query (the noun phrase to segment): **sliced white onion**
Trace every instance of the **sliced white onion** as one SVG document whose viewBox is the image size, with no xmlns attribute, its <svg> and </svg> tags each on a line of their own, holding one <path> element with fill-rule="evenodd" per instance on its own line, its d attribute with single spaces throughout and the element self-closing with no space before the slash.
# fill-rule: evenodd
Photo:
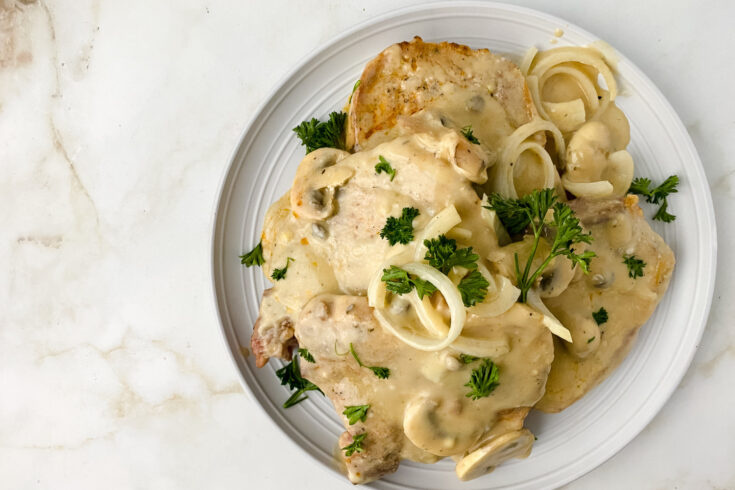
<svg viewBox="0 0 735 490">
<path fill-rule="evenodd" d="M 400 266 L 409 273 L 433 284 L 444 297 L 450 311 L 450 325 L 444 337 L 431 337 L 418 335 L 404 328 L 390 313 L 386 308 L 386 289 L 382 279 L 382 270 L 378 271 L 371 281 L 368 291 L 368 302 L 374 309 L 374 315 L 381 325 L 398 338 L 410 346 L 420 350 L 431 351 L 437 351 L 447 347 L 459 336 L 464 326 L 466 318 L 466 312 L 459 291 L 449 278 L 436 269 L 423 263 L 414 262 Z M 424 321 L 430 321 L 430 317 L 422 318 L 422 314 L 418 312 L 422 305 L 430 308 L 430 303 L 421 301 L 417 306 L 417 315 L 426 328 Z M 441 330 L 430 324 L 426 330 L 432 331 Z M 428 301 L 428 296 L 423 299 Z"/>
<path fill-rule="evenodd" d="M 528 292 L 527 297 L 527 304 L 540 312 L 543 316 L 542 322 L 551 332 L 569 343 L 573 343 L 572 337 L 570 331 L 565 327 L 561 323 L 544 304 L 535 288 L 531 288 Z"/>
<path fill-rule="evenodd" d="M 606 180 L 591 182 L 574 182 L 569 180 L 566 173 L 561 179 L 563 187 L 568 191 L 577 197 L 600 198 L 611 196 L 614 190 L 613 186 L 610 182 Z"/>
<path fill-rule="evenodd" d="M 450 205 L 435 215 L 427 224 L 418 236 L 414 257 L 414 261 L 422 261 L 428 248 L 423 244 L 424 240 L 433 238 L 446 233 L 462 221 L 454 205 Z"/>
<path fill-rule="evenodd" d="M 489 317 L 499 316 L 508 311 L 517 301 L 520 295 L 520 290 L 507 278 L 501 275 L 496 275 L 493 280 L 495 283 L 497 291 L 493 298 L 487 298 L 482 302 L 477 304 L 469 309 L 470 313 L 478 316 Z"/>
<path fill-rule="evenodd" d="M 523 57 L 519 65 L 519 67 L 524 76 L 528 74 L 529 69 L 534 59 L 538 53 L 538 49 L 534 46 L 531 46 L 526 52 Z"/>
</svg>

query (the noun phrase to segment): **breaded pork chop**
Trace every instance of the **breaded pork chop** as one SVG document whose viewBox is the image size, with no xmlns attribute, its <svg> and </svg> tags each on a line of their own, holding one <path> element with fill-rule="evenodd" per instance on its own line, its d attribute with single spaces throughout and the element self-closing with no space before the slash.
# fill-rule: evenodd
<svg viewBox="0 0 735 490">
<path fill-rule="evenodd" d="M 347 145 L 358 150 L 365 147 L 369 138 L 377 132 L 388 130 L 395 125 L 399 116 L 407 116 L 434 105 L 438 105 L 461 92 L 460 105 L 476 112 L 481 112 L 491 105 L 502 109 L 502 125 L 507 125 L 511 131 L 530 120 L 535 111 L 523 75 L 514 63 L 485 49 L 474 50 L 466 46 L 453 43 L 426 43 L 418 36 L 411 41 L 395 44 L 387 48 L 366 65 L 357 88 L 351 98 L 348 120 Z M 491 99 L 496 103 L 488 104 L 482 97 Z M 459 121 L 459 126 L 470 123 Z"/>
</svg>

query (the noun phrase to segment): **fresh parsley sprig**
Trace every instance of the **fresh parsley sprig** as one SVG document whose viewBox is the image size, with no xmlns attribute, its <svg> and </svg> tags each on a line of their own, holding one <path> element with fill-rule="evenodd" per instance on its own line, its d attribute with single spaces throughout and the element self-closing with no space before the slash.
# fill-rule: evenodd
<svg viewBox="0 0 735 490">
<path fill-rule="evenodd" d="M 499 384 L 499 371 L 497 366 L 490 359 L 483 359 L 481 365 L 477 368 L 473 370 L 469 382 L 464 385 L 472 390 L 465 395 L 475 400 L 480 398 L 489 396 L 491 392 L 495 390 Z"/>
<path fill-rule="evenodd" d="M 298 354 L 307 361 L 311 363 L 315 363 L 315 360 L 313 356 L 307 349 L 303 348 L 299 348 L 298 350 Z"/>
<path fill-rule="evenodd" d="M 479 255 L 474 253 L 472 247 L 458 249 L 456 241 L 447 237 L 443 234 L 435 238 L 424 240 L 424 245 L 428 248 L 424 258 L 431 266 L 439 270 L 444 274 L 448 274 L 451 269 L 456 266 L 472 270 L 477 269 L 477 262 Z"/>
<path fill-rule="evenodd" d="M 566 256 L 574 266 L 579 265 L 584 273 L 588 273 L 590 260 L 596 256 L 594 252 L 588 251 L 578 254 L 571 247 L 576 244 L 593 242 L 591 234 L 584 233 L 578 219 L 568 205 L 558 201 L 553 189 L 549 189 L 537 190 L 519 199 L 510 199 L 494 194 L 489 197 L 489 205 L 485 208 L 494 210 L 510 234 L 515 235 L 521 233 L 530 226 L 534 239 L 530 254 L 524 267 L 520 267 L 518 253 L 514 255 L 515 270 L 519 289 L 521 293 L 519 301 L 525 303 L 528 292 L 543 271 L 556 256 Z M 545 229 L 553 236 L 549 254 L 535 271 L 532 271 L 533 263 L 543 233 Z M 553 218 L 549 223 L 545 217 L 549 210 L 553 210 Z"/>
<path fill-rule="evenodd" d="M 462 298 L 463 304 L 467 307 L 473 306 L 477 303 L 483 301 L 487 295 L 489 283 L 485 277 L 477 270 L 474 270 L 462 278 L 457 286 Z"/>
<path fill-rule="evenodd" d="M 274 269 L 271 275 L 271 278 L 276 281 L 284 279 L 286 275 L 289 265 L 290 262 L 295 260 L 293 258 L 289 257 L 287 257 L 286 264 L 283 268 L 278 268 Z"/>
<path fill-rule="evenodd" d="M 402 295 L 410 292 L 415 287 L 420 299 L 423 299 L 424 296 L 433 294 L 438 289 L 430 282 L 408 274 L 408 272 L 401 268 L 396 266 L 392 266 L 387 269 L 383 269 L 383 273 L 381 280 L 386 283 L 386 289 L 396 294 Z"/>
<path fill-rule="evenodd" d="M 299 355 L 294 355 L 291 362 L 290 362 L 275 372 L 282 385 L 288 385 L 289 389 L 296 390 L 283 404 L 284 409 L 289 408 L 309 398 L 305 393 L 309 391 L 318 391 L 323 394 L 319 387 L 307 379 L 301 376 L 299 361 Z"/>
<path fill-rule="evenodd" d="M 365 422 L 367 416 L 367 412 L 371 405 L 367 404 L 366 405 L 350 406 L 346 406 L 342 413 L 348 418 L 349 425 L 353 425 L 359 421 Z"/>
<path fill-rule="evenodd" d="M 243 263 L 247 267 L 256 266 L 260 266 L 266 262 L 263 256 L 262 245 L 262 240 L 249 252 L 245 254 L 239 256 L 242 265 Z"/>
<path fill-rule="evenodd" d="M 381 174 L 379 173 L 384 172 L 390 176 L 390 181 L 392 182 L 396 175 L 396 171 L 386 159 L 381 155 L 379 155 L 379 163 L 375 165 L 375 170 L 376 174 Z"/>
<path fill-rule="evenodd" d="M 476 361 L 481 359 L 481 358 L 462 353 L 459 356 L 459 360 L 464 364 L 470 364 Z"/>
<path fill-rule="evenodd" d="M 376 377 L 383 379 L 387 379 L 390 375 L 390 369 L 385 367 L 369 366 L 363 364 L 355 351 L 352 343 L 349 344 L 350 351 L 352 355 L 357 362 L 359 366 L 372 370 Z"/>
<path fill-rule="evenodd" d="M 395 217 L 391 216 L 387 218 L 386 223 L 380 233 L 380 237 L 388 240 L 389 244 L 392 246 L 398 243 L 403 244 L 407 244 L 414 239 L 413 228 L 413 220 L 420 214 L 418 209 L 411 207 L 406 207 L 402 209 L 401 217 Z"/>
<path fill-rule="evenodd" d="M 675 174 L 667 178 L 658 187 L 652 187 L 652 181 L 647 178 L 637 178 L 633 180 L 628 192 L 644 196 L 645 200 L 649 203 L 656 204 L 662 203 L 652 219 L 668 223 L 674 221 L 676 216 L 667 212 L 668 206 L 667 198 L 670 194 L 678 192 L 679 177 Z"/>
<path fill-rule="evenodd" d="M 363 453 L 363 443 L 368 433 L 361 433 L 363 434 L 354 435 L 352 443 L 340 449 L 345 450 L 345 456 L 347 457 L 351 456 L 355 452 L 359 453 Z"/>
<path fill-rule="evenodd" d="M 597 325 L 601 325 L 607 322 L 608 320 L 608 313 L 604 307 L 602 307 L 597 311 L 592 313 L 593 318 L 597 324 Z"/>
<path fill-rule="evenodd" d="M 639 259 L 633 255 L 623 255 L 623 263 L 628 267 L 628 273 L 629 277 L 635 279 L 644 275 L 643 269 L 647 264 L 643 260 Z"/>
<path fill-rule="evenodd" d="M 472 127 L 473 126 L 469 125 L 462 128 L 461 132 L 465 138 L 471 142 L 471 143 L 479 145 L 480 144 L 479 140 L 475 137 L 473 133 Z"/>
<path fill-rule="evenodd" d="M 293 130 L 306 148 L 306 152 L 309 153 L 320 148 L 334 148 L 346 150 L 345 135 L 345 125 L 347 114 L 343 112 L 331 112 L 327 121 L 321 122 L 317 119 L 313 118 L 309 121 L 304 121 Z"/>
</svg>

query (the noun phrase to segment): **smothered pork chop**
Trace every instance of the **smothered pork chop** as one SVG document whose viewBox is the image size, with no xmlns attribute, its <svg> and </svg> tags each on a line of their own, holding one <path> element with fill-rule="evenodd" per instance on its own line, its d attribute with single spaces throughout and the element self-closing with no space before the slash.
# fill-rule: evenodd
<svg viewBox="0 0 735 490">
<path fill-rule="evenodd" d="M 627 121 L 614 103 L 616 88 L 601 54 L 591 48 L 566 48 L 528 55 L 520 68 L 501 56 L 450 43 L 432 44 L 416 39 L 389 47 L 367 65 L 350 98 L 348 114 L 333 112 L 325 122 L 313 118 L 294 129 L 307 149 L 289 192 L 271 206 L 266 216 L 261 243 L 241 258 L 244 265 L 260 265 L 274 287 L 265 291 L 250 343 L 259 368 L 272 357 L 290 361 L 276 372 L 292 393 L 284 402 L 285 410 L 320 393 L 330 399 L 346 428 L 338 443 L 341 465 L 352 483 L 366 483 L 396 470 L 402 458 L 430 464 L 448 456 L 455 461 L 459 479 L 477 478 L 508 459 L 528 457 L 535 437 L 523 424 L 532 406 L 547 411 L 561 411 L 605 378 L 624 359 L 637 333 L 664 293 L 674 265 L 673 253 L 647 223 L 632 191 L 662 206 L 656 215 L 670 221 L 666 198 L 676 187 L 675 176 L 656 187 L 649 179 L 633 179 L 633 159 L 625 150 L 629 139 Z"/>
</svg>

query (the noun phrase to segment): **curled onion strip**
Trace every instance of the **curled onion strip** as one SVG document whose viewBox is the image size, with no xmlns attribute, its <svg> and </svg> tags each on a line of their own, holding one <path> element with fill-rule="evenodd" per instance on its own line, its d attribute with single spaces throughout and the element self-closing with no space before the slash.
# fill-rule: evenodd
<svg viewBox="0 0 735 490">
<path fill-rule="evenodd" d="M 569 343 L 573 343 L 572 337 L 570 331 L 550 312 L 541 299 L 538 292 L 535 288 L 531 288 L 528 292 L 527 299 L 527 304 L 540 312 L 543 316 L 542 322 L 551 332 Z"/>
<path fill-rule="evenodd" d="M 405 343 L 417 349 L 427 351 L 437 351 L 447 347 L 459 336 L 464 326 L 466 318 L 466 311 L 459 292 L 449 278 L 436 269 L 422 263 L 414 262 L 400 266 L 407 272 L 433 284 L 444 297 L 450 312 L 450 324 L 444 337 L 431 337 L 418 335 L 403 327 L 386 308 L 386 298 L 387 292 L 384 284 L 381 280 L 382 270 L 378 271 L 371 281 L 368 291 L 368 302 L 374 309 L 374 316 L 383 327 Z M 424 321 L 431 321 L 430 317 L 424 318 L 423 313 L 416 312 L 425 328 Z M 429 307 L 431 303 L 422 301 L 416 304 L 418 311 L 422 306 Z M 432 331 L 441 330 L 430 324 L 427 330 Z"/>
<path fill-rule="evenodd" d="M 424 240 L 433 238 L 446 233 L 462 221 L 454 205 L 450 205 L 435 215 L 427 224 L 418 236 L 414 257 L 414 261 L 422 261 L 428 248 L 423 244 Z"/>
<path fill-rule="evenodd" d="M 481 302 L 468 309 L 469 313 L 479 316 L 488 317 L 500 316 L 511 308 L 517 301 L 521 291 L 507 278 L 501 275 L 497 275 L 493 276 L 484 265 L 478 263 L 478 270 L 486 279 L 490 284 L 486 298 Z"/>
</svg>

